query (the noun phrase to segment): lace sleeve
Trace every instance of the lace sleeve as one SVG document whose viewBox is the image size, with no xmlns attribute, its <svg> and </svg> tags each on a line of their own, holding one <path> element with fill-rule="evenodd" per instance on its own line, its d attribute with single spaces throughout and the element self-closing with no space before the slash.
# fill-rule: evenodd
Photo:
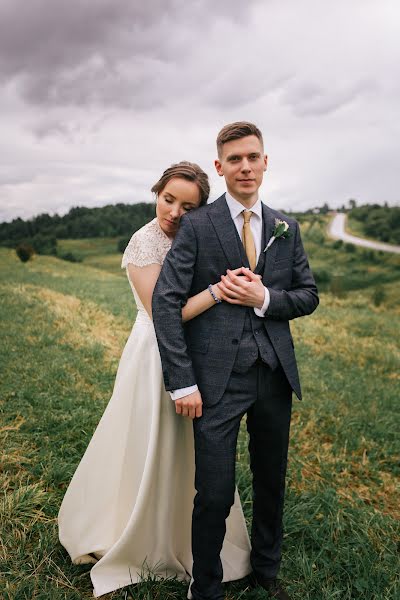
<svg viewBox="0 0 400 600">
<path fill-rule="evenodd" d="M 121 265 L 122 268 L 126 268 L 129 263 L 139 267 L 143 267 L 152 264 L 157 264 L 162 265 L 166 252 L 164 247 L 166 243 L 153 221 L 152 221 L 136 232 L 133 235 L 124 252 Z"/>
</svg>

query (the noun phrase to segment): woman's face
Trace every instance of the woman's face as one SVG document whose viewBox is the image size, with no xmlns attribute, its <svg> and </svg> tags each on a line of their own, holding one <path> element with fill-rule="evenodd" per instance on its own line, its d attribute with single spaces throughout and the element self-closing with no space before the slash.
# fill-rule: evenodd
<svg viewBox="0 0 400 600">
<path fill-rule="evenodd" d="M 181 216 L 192 209 L 197 208 L 200 204 L 200 192 L 196 183 L 178 177 L 174 177 L 168 181 L 162 191 L 158 194 L 156 208 L 156 213 L 159 224 L 164 233 L 172 238 L 176 235 L 178 229 Z"/>
</svg>

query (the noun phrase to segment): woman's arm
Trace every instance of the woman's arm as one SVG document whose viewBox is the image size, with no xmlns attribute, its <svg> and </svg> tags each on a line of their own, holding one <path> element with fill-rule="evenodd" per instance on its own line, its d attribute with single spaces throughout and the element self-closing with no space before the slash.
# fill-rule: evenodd
<svg viewBox="0 0 400 600">
<path fill-rule="evenodd" d="M 153 263 L 143 267 L 139 267 L 132 264 L 127 265 L 129 279 L 132 283 L 144 307 L 150 318 L 152 318 L 152 299 L 153 291 L 161 270 L 161 265 Z"/>
<path fill-rule="evenodd" d="M 128 271 L 129 277 L 147 313 L 152 319 L 152 299 L 153 291 L 161 270 L 161 266 L 157 264 L 151 264 L 144 267 L 138 267 L 128 263 Z M 189 321 L 210 308 L 216 304 L 208 289 L 207 289 L 188 299 L 187 303 L 182 310 L 182 318 L 183 322 Z M 212 288 L 217 297 L 221 295 L 216 283 Z"/>
<path fill-rule="evenodd" d="M 189 298 L 186 304 L 182 309 L 182 319 L 184 323 L 196 317 L 200 314 L 204 312 L 216 304 L 216 303 L 208 289 L 206 289 L 201 292 Z M 212 286 L 214 294 L 220 299 L 220 290 L 216 284 Z"/>
</svg>

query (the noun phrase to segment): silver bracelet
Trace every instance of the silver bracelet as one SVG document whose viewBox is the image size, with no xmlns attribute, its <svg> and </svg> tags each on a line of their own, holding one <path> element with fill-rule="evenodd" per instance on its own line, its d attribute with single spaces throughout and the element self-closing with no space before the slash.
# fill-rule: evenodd
<svg viewBox="0 0 400 600">
<path fill-rule="evenodd" d="M 211 283 L 207 288 L 215 302 L 217 303 L 221 303 L 223 301 L 217 297 L 212 288 L 212 287 Z"/>
</svg>

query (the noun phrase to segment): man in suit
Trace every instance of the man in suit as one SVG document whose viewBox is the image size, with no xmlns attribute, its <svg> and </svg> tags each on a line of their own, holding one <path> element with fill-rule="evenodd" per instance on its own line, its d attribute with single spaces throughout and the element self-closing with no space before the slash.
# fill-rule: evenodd
<svg viewBox="0 0 400 600">
<path fill-rule="evenodd" d="M 271 597 L 286 600 L 290 598 L 277 578 L 281 557 L 283 506 L 291 409 L 292 390 L 301 400 L 301 392 L 289 320 L 312 313 L 318 305 L 318 293 L 301 240 L 298 222 L 261 203 L 258 193 L 267 164 L 261 131 L 252 123 L 240 122 L 224 126 L 217 138 L 218 159 L 214 162 L 219 175 L 225 178 L 228 191 L 214 202 L 183 216 L 177 235 L 167 256 L 153 295 L 153 318 L 161 356 L 165 385 L 175 401 L 177 413 L 193 418 L 196 460 L 195 498 L 192 523 L 193 581 L 191 589 L 194 600 L 220 600 L 224 598 L 220 554 L 225 534 L 225 521 L 234 502 L 236 444 L 241 418 L 246 413 L 253 486 L 253 504 L 251 565 L 253 570 L 252 582 L 268 590 Z M 209 288 L 216 306 L 183 325 L 180 312 L 187 299 L 219 280 L 219 295 Z M 286 221 L 286 235 L 278 237 L 265 249 L 276 230 L 277 220 Z"/>
</svg>

